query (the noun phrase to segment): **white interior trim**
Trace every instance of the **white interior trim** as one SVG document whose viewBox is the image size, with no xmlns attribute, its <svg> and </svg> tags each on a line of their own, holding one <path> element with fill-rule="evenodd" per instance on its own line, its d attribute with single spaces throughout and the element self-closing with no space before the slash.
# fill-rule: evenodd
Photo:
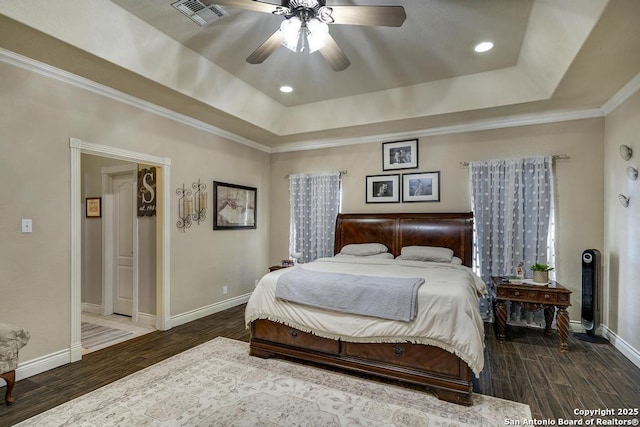
<svg viewBox="0 0 640 427">
<path fill-rule="evenodd" d="M 636 349 L 623 339 L 618 336 L 611 330 L 607 326 L 603 325 L 602 328 L 602 333 L 603 337 L 607 338 L 612 345 L 617 349 L 633 363 L 640 368 L 640 351 Z"/>
<path fill-rule="evenodd" d="M 422 129 L 415 131 L 373 135 L 365 137 L 319 140 L 291 143 L 272 148 L 223 130 L 216 127 L 105 86 L 87 79 L 10 51 L 0 48 L 0 62 L 4 62 L 87 90 L 181 123 L 203 131 L 235 141 L 267 153 L 277 153 L 343 146 L 387 140 L 398 140 L 437 135 L 442 135 L 521 126 L 585 119 L 605 116 L 640 89 L 640 74 L 636 76 L 608 101 L 599 108 L 582 110 L 556 111 L 483 120 L 457 124 L 456 125 Z"/>
<path fill-rule="evenodd" d="M 247 293 L 239 296 L 193 310 L 173 316 L 172 321 L 173 326 L 178 326 L 219 312 L 248 302 L 251 293 Z"/>
<path fill-rule="evenodd" d="M 162 171 L 162 186 L 161 213 L 167 213 L 159 216 L 161 233 L 158 237 L 158 242 L 162 247 L 161 255 L 158 261 L 161 267 L 162 273 L 158 278 L 157 291 L 157 304 L 156 329 L 166 330 L 171 328 L 170 309 L 169 305 L 170 297 L 170 226 L 168 213 L 170 209 L 170 171 L 171 159 L 83 141 L 77 138 L 70 138 L 71 202 L 70 214 L 71 244 L 71 333 L 70 362 L 80 361 L 82 356 L 81 337 L 81 231 L 82 206 L 81 183 L 81 153 L 89 154 L 132 162 L 138 162 L 160 167 Z"/>
</svg>

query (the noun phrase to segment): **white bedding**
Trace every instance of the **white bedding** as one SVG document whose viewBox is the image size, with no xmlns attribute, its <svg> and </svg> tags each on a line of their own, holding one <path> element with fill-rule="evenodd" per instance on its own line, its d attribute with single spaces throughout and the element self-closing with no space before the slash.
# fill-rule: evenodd
<svg viewBox="0 0 640 427">
<path fill-rule="evenodd" d="M 319 259 L 311 263 L 299 265 L 303 268 L 315 271 L 393 277 L 422 277 L 426 280 L 418 292 L 418 313 L 415 319 L 409 322 L 379 319 L 367 316 L 340 313 L 284 301 L 275 297 L 276 282 L 279 276 L 286 273 L 288 269 L 280 269 L 265 275 L 260 281 L 248 302 L 245 314 L 247 327 L 255 319 L 266 319 L 286 324 L 297 329 L 323 337 L 353 342 L 410 342 L 437 346 L 455 354 L 467 363 L 477 376 L 484 366 L 484 324 L 478 308 L 478 296 L 487 294 L 486 288 L 481 279 L 465 266 L 442 263 L 359 257 L 355 258 L 332 257 Z"/>
</svg>

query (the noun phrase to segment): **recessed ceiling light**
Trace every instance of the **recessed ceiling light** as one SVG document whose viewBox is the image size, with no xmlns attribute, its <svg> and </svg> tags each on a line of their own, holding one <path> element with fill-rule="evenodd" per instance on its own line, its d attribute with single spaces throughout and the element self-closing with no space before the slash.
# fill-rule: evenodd
<svg viewBox="0 0 640 427">
<path fill-rule="evenodd" d="M 290 86 L 281 86 L 280 89 L 281 92 L 285 93 L 289 93 L 293 92 L 293 88 Z"/>
<path fill-rule="evenodd" d="M 490 50 L 494 47 L 494 43 L 488 41 L 484 41 L 476 45 L 474 49 L 476 53 L 481 53 L 486 52 Z"/>
</svg>

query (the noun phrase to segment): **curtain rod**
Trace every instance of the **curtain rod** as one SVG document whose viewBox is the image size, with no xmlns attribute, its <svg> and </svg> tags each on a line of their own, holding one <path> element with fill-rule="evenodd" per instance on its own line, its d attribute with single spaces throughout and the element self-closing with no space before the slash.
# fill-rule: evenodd
<svg viewBox="0 0 640 427">
<path fill-rule="evenodd" d="M 341 170 L 343 171 L 338 171 L 340 175 L 344 175 L 348 174 L 348 171 L 346 170 Z M 294 174 L 289 174 L 284 176 L 284 179 L 289 179 L 290 176 Z"/>
<path fill-rule="evenodd" d="M 554 160 L 561 160 L 570 159 L 570 156 L 566 154 L 560 154 L 556 155 L 553 155 L 552 158 Z M 460 162 L 460 165 L 465 166 L 469 166 L 470 162 L 466 161 L 462 161 L 464 162 Z"/>
</svg>

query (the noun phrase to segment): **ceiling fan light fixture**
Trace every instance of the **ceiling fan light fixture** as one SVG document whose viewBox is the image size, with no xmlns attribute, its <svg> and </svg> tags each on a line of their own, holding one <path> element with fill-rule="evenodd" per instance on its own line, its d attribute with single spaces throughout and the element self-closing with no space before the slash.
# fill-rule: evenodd
<svg viewBox="0 0 640 427">
<path fill-rule="evenodd" d="M 305 52 L 312 53 L 324 47 L 326 38 L 329 32 L 328 25 L 318 19 L 314 18 L 304 21 L 296 16 L 294 16 L 283 21 L 281 25 L 280 30 L 284 36 L 283 45 L 294 52 Z"/>
<path fill-rule="evenodd" d="M 302 25 L 302 21 L 296 16 L 286 19 L 281 23 L 280 30 L 283 34 L 284 38 L 282 45 L 294 52 L 298 52 Z"/>
<path fill-rule="evenodd" d="M 479 43 L 474 47 L 474 51 L 478 53 L 482 53 L 486 52 L 490 50 L 494 47 L 494 43 L 489 41 L 484 41 L 480 43 Z"/>
<path fill-rule="evenodd" d="M 334 23 L 335 21 L 332 15 L 333 11 L 333 8 L 325 6 L 322 6 L 318 11 L 318 18 L 323 22 L 329 24 Z"/>
<path fill-rule="evenodd" d="M 326 38 L 329 33 L 328 25 L 316 18 L 310 20 L 306 23 L 307 31 L 305 35 L 306 36 L 309 52 L 312 53 L 324 47 Z"/>
</svg>

